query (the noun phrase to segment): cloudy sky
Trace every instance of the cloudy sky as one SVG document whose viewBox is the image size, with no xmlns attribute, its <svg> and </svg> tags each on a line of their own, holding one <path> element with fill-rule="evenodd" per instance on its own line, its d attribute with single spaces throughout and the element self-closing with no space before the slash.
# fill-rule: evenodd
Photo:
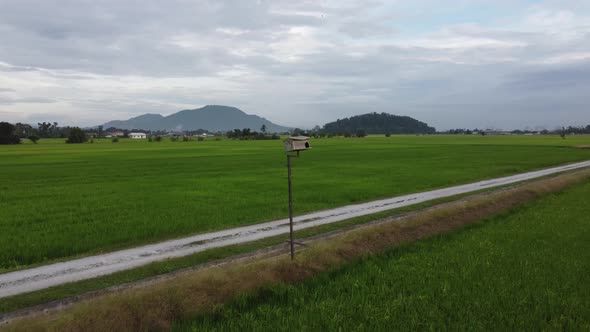
<svg viewBox="0 0 590 332">
<path fill-rule="evenodd" d="M 460 127 L 515 128 L 590 124 L 590 0 L 533 0 L 326 1 L 262 0 L 210 1 L 88 0 L 54 1 L 0 0 L 0 120 L 15 122 L 57 121 L 62 124 L 87 126 L 148 113 L 170 114 L 182 109 L 195 108 L 210 104 L 232 105 L 287 126 L 309 127 L 347 116 L 376 111 L 413 116 L 441 129 Z"/>
</svg>

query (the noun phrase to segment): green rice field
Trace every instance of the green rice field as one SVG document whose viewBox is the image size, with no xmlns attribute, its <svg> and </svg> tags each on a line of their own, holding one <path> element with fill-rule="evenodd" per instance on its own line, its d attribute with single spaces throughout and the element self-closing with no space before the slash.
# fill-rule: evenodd
<svg viewBox="0 0 590 332">
<path fill-rule="evenodd" d="M 175 331 L 410 331 L 419 330 L 538 331 L 590 331 L 590 206 L 590 183 L 586 182 L 559 193 L 549 195 L 539 200 L 449 235 L 439 236 L 398 247 L 382 255 L 366 257 L 346 267 L 319 275 L 305 283 L 268 287 L 255 294 L 243 295 L 232 303 L 221 307 L 214 313 L 192 321 L 178 322 Z"/>
<path fill-rule="evenodd" d="M 118 249 L 188 235 L 283 218 L 288 215 L 287 199 L 286 160 L 281 141 L 234 141 L 148 142 L 144 140 L 122 140 L 118 143 L 96 139 L 94 144 L 64 144 L 63 140 L 42 140 L 36 145 L 0 146 L 0 272 L 46 262 Z M 590 150 L 573 147 L 590 144 L 590 136 L 571 136 L 564 140 L 555 136 L 370 136 L 362 139 L 333 138 L 312 140 L 313 150 L 302 153 L 302 158 L 294 160 L 293 176 L 296 214 L 496 177 L 572 162 L 590 159 Z"/>
</svg>

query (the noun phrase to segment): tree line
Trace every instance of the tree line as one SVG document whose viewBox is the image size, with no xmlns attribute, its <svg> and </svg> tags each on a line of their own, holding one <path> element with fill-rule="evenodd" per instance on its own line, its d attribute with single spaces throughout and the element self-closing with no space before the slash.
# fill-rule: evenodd
<svg viewBox="0 0 590 332">
<path fill-rule="evenodd" d="M 273 133 L 272 135 L 267 134 L 267 130 L 266 125 L 263 124 L 260 129 L 260 132 L 254 131 L 249 128 L 237 129 L 232 130 L 234 131 L 229 131 L 225 132 L 224 136 L 231 139 L 244 140 L 275 140 L 280 139 L 279 135 Z"/>
<path fill-rule="evenodd" d="M 452 129 L 442 132 L 446 134 L 465 135 L 477 134 L 484 135 L 490 133 L 497 133 L 499 132 L 512 134 L 516 135 L 531 134 L 539 134 L 546 135 L 553 134 L 562 136 L 576 134 L 590 134 L 590 125 L 585 126 L 580 126 L 578 127 L 572 126 L 557 128 L 552 130 L 542 129 L 537 130 L 523 129 L 518 129 L 510 131 L 500 131 L 489 129 L 481 129 L 477 128 L 473 129 L 460 128 L 456 129 Z"/>
<path fill-rule="evenodd" d="M 388 137 L 392 134 L 432 134 L 436 132 L 434 128 L 424 123 L 409 117 L 398 116 L 385 113 L 371 113 L 339 120 L 327 124 L 323 127 L 316 126 L 310 130 L 305 130 L 297 128 L 286 134 L 297 136 L 301 135 L 318 138 L 338 136 L 351 137 L 364 137 L 370 134 L 384 134 Z M 147 133 L 149 141 L 161 141 L 163 136 L 168 135 L 166 131 L 125 130 L 114 128 L 104 130 L 102 126 L 92 129 L 84 130 L 78 127 L 72 127 L 68 126 L 60 127 L 57 122 L 38 122 L 37 127 L 27 124 L 19 123 L 13 124 L 6 122 L 0 122 L 0 144 L 18 144 L 24 138 L 28 139 L 35 143 L 41 138 L 66 138 L 66 143 L 82 143 L 94 138 L 108 137 L 107 133 L 120 132 L 125 139 L 131 131 L 141 131 Z M 230 139 L 241 140 L 261 140 L 280 139 L 280 135 L 267 133 L 266 126 L 262 125 L 259 132 L 248 128 L 236 129 L 215 135 L 222 135 Z M 590 125 L 584 126 L 571 126 L 559 128 L 552 130 L 514 130 L 501 133 L 520 134 L 556 134 L 564 138 L 568 135 L 577 134 L 590 134 Z M 440 132 L 446 134 L 477 134 L 484 135 L 499 132 L 492 130 L 458 128 Z M 209 134 L 208 130 L 200 129 L 175 135 L 170 139 L 179 141 L 181 135 L 183 141 L 189 141 L 188 137 L 195 135 Z M 112 142 L 117 142 L 118 138 L 114 137 Z"/>
<path fill-rule="evenodd" d="M 13 124 L 6 122 L 0 122 L 0 144 L 19 144 L 22 139 L 28 139 L 34 143 L 36 143 L 41 138 L 66 138 L 66 143 L 82 143 L 88 140 L 85 132 L 78 127 L 59 127 L 58 122 L 40 122 L 36 128 L 28 124 L 19 123 Z"/>
</svg>

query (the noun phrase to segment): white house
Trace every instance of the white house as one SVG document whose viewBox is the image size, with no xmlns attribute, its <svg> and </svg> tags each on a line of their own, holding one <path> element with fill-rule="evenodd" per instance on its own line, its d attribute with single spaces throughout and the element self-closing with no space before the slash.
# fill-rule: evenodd
<svg viewBox="0 0 590 332">
<path fill-rule="evenodd" d="M 109 134 L 110 136 L 111 137 L 122 137 L 124 136 L 124 132 L 120 131 L 114 131 L 106 134 L 108 135 L 106 136 L 107 138 Z"/>
<path fill-rule="evenodd" d="M 145 139 L 147 137 L 145 133 L 129 133 L 129 138 L 134 139 Z"/>
</svg>

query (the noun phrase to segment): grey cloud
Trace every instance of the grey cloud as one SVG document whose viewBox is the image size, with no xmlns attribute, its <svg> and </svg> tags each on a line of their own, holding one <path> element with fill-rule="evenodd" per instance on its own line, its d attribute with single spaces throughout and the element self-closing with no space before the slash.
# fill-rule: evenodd
<svg viewBox="0 0 590 332">
<path fill-rule="evenodd" d="M 310 126 L 344 116 L 369 111 L 385 111 L 416 116 L 441 128 L 486 122 L 499 127 L 509 127 L 525 121 L 534 112 L 548 112 L 543 120 L 556 122 L 561 116 L 550 111 L 559 102 L 572 118 L 590 121 L 582 108 L 588 94 L 590 71 L 584 62 L 556 66 L 542 64 L 546 59 L 560 56 L 566 52 L 590 53 L 590 27 L 579 26 L 580 37 L 567 39 L 530 28 L 458 24 L 410 38 L 403 35 L 404 23 L 440 13 L 432 1 L 418 6 L 426 12 L 411 16 L 389 3 L 370 1 L 338 1 L 334 2 L 304 1 L 109 1 L 91 2 L 69 1 L 45 2 L 3 1 L 0 13 L 0 71 L 3 76 L 37 74 L 52 80 L 51 88 L 40 92 L 39 101 L 67 100 L 71 106 L 111 120 L 116 114 L 171 113 L 177 105 L 217 103 L 234 105 L 289 126 Z M 137 84 L 116 96 L 100 95 L 101 85 L 128 76 L 168 80 L 194 78 L 209 79 L 192 86 L 164 87 L 160 91 Z M 14 105 L 34 100 L 16 93 L 16 97 L 0 99 L 0 103 Z M 246 74 L 223 78 L 226 73 L 237 68 Z M 582 8 L 572 3 L 564 5 L 554 2 L 555 8 Z M 303 108 L 308 116 L 300 119 L 293 110 Z M 518 116 L 499 115 L 509 111 L 518 112 Z M 501 6 L 509 6 L 511 1 L 503 1 Z M 297 35 L 302 27 L 309 28 Z"/>
<path fill-rule="evenodd" d="M 562 66 L 550 69 L 540 68 L 535 71 L 529 71 L 512 76 L 504 86 L 503 88 L 520 92 L 524 91 L 528 92 L 535 91 L 545 94 L 550 90 L 580 88 L 590 91 L 590 61 L 588 62 L 582 62 L 576 65 Z"/>
<path fill-rule="evenodd" d="M 57 102 L 56 100 L 48 98 L 40 97 L 26 97 L 20 98 L 4 97 L 0 96 L 0 104 L 9 105 L 17 104 L 22 103 L 53 103 Z"/>
<path fill-rule="evenodd" d="M 139 3 L 112 1 L 98 3 L 78 2 L 62 2 L 57 4 L 44 2 L 16 1 L 3 6 L 9 10 L 0 11 L 0 21 L 11 29 L 0 35 L 0 41 L 4 46 L 0 51 L 0 59 L 14 65 L 8 70 L 25 70 L 32 66 L 54 69 L 69 69 L 108 74 L 134 74 L 162 76 L 206 75 L 232 64 L 251 61 L 246 57 L 232 56 L 232 46 L 229 40 L 220 46 L 204 45 L 202 49 L 184 50 L 169 43 L 174 37 L 185 34 L 207 41 L 214 37 L 216 28 L 234 28 L 255 31 L 246 36 L 264 43 L 270 42 L 272 32 L 279 26 L 309 25 L 319 23 L 319 19 L 304 15 L 270 14 L 271 7 L 264 3 L 241 1 L 219 2 L 214 1 L 197 3 L 182 1 L 164 3 L 151 1 Z M 262 57 L 258 56 L 254 61 L 260 61 Z"/>
<path fill-rule="evenodd" d="M 38 68 L 31 67 L 27 66 L 19 66 L 13 65 L 7 66 L 0 63 L 0 72 L 17 72 L 34 71 L 38 71 Z"/>
</svg>

